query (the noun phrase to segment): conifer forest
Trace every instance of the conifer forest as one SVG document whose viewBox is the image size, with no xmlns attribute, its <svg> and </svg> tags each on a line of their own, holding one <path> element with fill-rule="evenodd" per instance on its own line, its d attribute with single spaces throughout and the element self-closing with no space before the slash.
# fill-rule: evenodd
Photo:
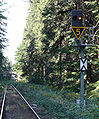
<svg viewBox="0 0 99 119">
<path fill-rule="evenodd" d="M 3 55 L 3 52 L 6 47 L 5 42 L 9 42 L 6 36 L 7 32 L 6 28 L 7 26 L 7 19 L 4 15 L 5 10 L 0 10 L 0 89 L 2 93 L 3 88 L 6 83 L 11 82 L 22 91 L 24 96 L 26 96 L 27 100 L 33 103 L 37 103 L 40 107 L 44 107 L 47 112 L 46 113 L 52 116 L 45 119 L 99 119 L 99 1 L 97 0 L 29 0 L 28 15 L 26 19 L 26 25 L 24 26 L 24 30 L 22 42 L 17 49 L 15 56 L 16 63 L 14 64 L 11 63 L 8 58 Z M 78 10 L 82 10 L 83 18 L 83 26 L 86 27 L 84 32 L 81 38 L 84 45 L 85 43 L 89 44 L 90 46 L 84 48 L 84 57 L 88 60 L 87 69 L 84 73 L 84 97 L 86 101 L 86 107 L 83 111 L 79 109 L 76 105 L 76 101 L 80 96 L 80 72 L 81 74 L 80 67 L 80 48 L 74 47 L 75 43 L 75 37 L 71 28 L 71 11 L 75 9 Z M 3 73 L 5 71 L 10 71 L 8 72 L 14 71 L 20 77 L 20 81 L 11 81 L 11 76 L 4 76 Z M 5 3 L 2 0 L 0 3 L 0 7 L 4 6 Z M 23 88 L 27 90 L 27 93 L 23 91 Z M 33 100 L 28 96 L 31 96 L 35 98 Z M 33 94 L 38 94 L 34 96 Z"/>
</svg>

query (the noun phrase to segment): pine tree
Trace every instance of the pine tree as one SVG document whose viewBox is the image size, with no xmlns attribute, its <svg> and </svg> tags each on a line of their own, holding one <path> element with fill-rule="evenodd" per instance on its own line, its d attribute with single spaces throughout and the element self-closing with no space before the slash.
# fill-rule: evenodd
<svg viewBox="0 0 99 119">
<path fill-rule="evenodd" d="M 5 22 L 6 18 L 3 14 L 3 12 L 4 12 L 2 8 L 3 4 L 2 0 L 0 3 L 1 10 L 0 13 L 0 72 L 2 69 L 2 61 L 4 57 L 3 55 L 3 51 L 2 51 L 4 47 L 3 41 L 4 42 L 7 40 L 5 36 L 6 34 L 6 30 L 5 29 L 6 23 Z"/>
<path fill-rule="evenodd" d="M 64 85 L 69 83 L 69 84 L 73 85 L 79 78 L 79 65 L 78 67 L 79 58 L 78 51 L 74 49 L 73 49 L 72 45 L 74 44 L 74 37 L 72 32 L 70 28 L 71 26 L 71 16 L 70 14 L 72 9 L 82 9 L 84 18 L 83 22 L 85 27 L 90 27 L 94 25 L 98 22 L 98 2 L 95 0 L 91 1 L 83 0 L 53 0 L 48 1 L 46 0 L 32 0 L 30 4 L 29 15 L 27 19 L 27 23 L 24 31 L 24 35 L 22 44 L 18 50 L 17 54 L 17 64 L 16 64 L 22 72 L 22 75 L 27 77 L 31 79 L 31 81 L 40 83 L 42 81 L 54 86 L 58 86 L 60 88 Z M 90 48 L 86 49 L 86 56 L 88 56 L 89 54 L 90 60 L 90 64 L 91 68 L 90 73 L 92 72 L 92 78 L 90 77 L 91 82 L 93 78 L 94 80 L 94 71 L 98 71 L 98 59 L 97 61 L 98 54 L 98 50 L 95 46 L 94 48 Z M 95 29 L 95 32 L 97 32 L 97 29 Z M 95 82 L 98 79 L 96 78 Z M 93 61 L 92 63 L 92 59 L 94 59 Z"/>
</svg>

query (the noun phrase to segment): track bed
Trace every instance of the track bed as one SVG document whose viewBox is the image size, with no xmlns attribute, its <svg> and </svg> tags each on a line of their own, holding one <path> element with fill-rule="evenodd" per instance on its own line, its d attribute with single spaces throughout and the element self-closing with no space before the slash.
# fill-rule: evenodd
<svg viewBox="0 0 99 119">
<path fill-rule="evenodd" d="M 26 103 L 18 93 L 13 87 L 14 86 L 8 86 L 6 92 L 6 97 L 5 104 L 4 108 L 3 115 L 2 119 L 41 119 L 37 117 Z"/>
</svg>

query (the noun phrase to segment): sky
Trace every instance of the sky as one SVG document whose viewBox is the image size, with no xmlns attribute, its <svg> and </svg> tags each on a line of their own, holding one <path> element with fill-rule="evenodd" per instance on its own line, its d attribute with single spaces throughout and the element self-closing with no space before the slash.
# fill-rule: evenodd
<svg viewBox="0 0 99 119">
<path fill-rule="evenodd" d="M 7 21 L 7 36 L 6 36 L 8 40 L 8 43 L 5 44 L 8 45 L 6 49 L 4 51 L 4 55 L 9 58 L 10 61 L 12 61 L 12 63 L 15 63 L 15 53 L 17 50 L 17 49 L 20 45 L 22 41 L 24 29 L 26 22 L 26 18 L 28 14 L 28 10 L 29 4 L 28 2 L 24 2 L 24 0 L 3 0 L 8 3 L 7 6 L 8 10 L 6 11 Z"/>
</svg>

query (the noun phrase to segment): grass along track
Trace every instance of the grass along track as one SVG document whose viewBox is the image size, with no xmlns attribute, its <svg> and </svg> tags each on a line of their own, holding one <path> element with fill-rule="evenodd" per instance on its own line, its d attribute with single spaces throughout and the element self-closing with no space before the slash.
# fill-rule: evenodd
<svg viewBox="0 0 99 119">
<path fill-rule="evenodd" d="M 66 90 L 56 90 L 48 86 L 41 85 L 28 83 L 26 82 L 11 82 L 13 81 L 9 82 L 14 85 L 22 94 L 31 105 L 35 104 L 38 106 L 35 109 L 36 112 L 40 115 L 41 119 L 98 119 L 99 117 L 99 103 L 98 98 L 94 98 L 88 99 L 86 107 L 86 109 L 82 110 L 79 109 L 76 103 L 76 99 L 77 99 L 79 95 L 74 92 L 70 90 L 64 89 Z"/>
</svg>

